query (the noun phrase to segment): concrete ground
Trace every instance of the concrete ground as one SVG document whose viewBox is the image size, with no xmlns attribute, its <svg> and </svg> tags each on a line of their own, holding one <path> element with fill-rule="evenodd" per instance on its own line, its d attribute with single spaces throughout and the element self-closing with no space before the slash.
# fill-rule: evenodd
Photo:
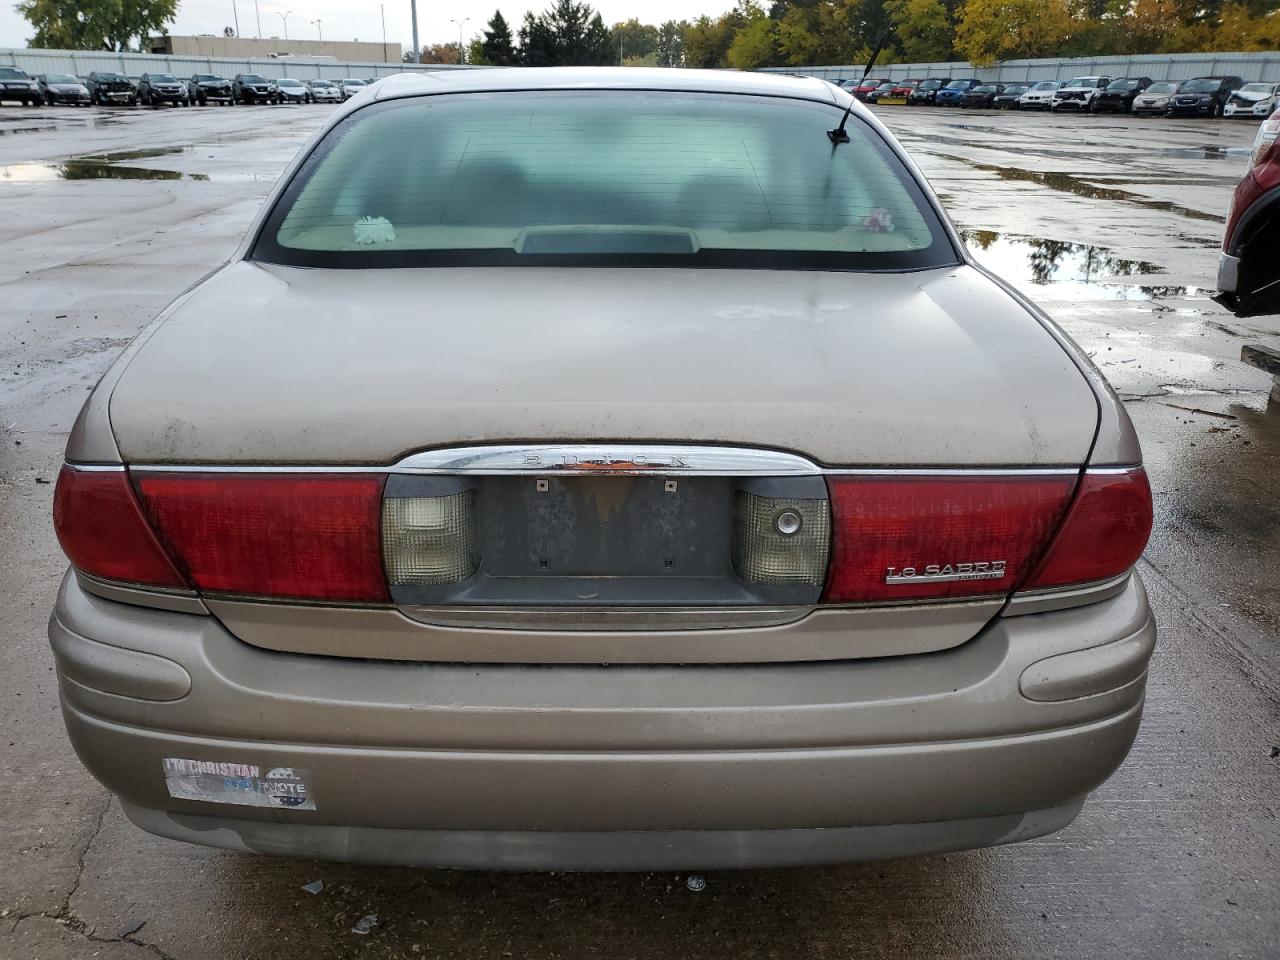
<svg viewBox="0 0 1280 960">
<path fill-rule="evenodd" d="M 1237 361 L 1243 342 L 1280 343 L 1280 317 L 1238 322 L 1208 300 L 1229 192 L 1244 171 L 1254 124 L 884 108 L 880 113 L 917 158 L 978 253 L 1031 293 L 1087 348 L 1127 401 L 1143 440 L 1156 498 L 1156 529 L 1142 567 L 1161 628 L 1144 723 L 1132 755 L 1068 829 L 1034 842 L 979 852 L 837 868 L 713 874 L 699 894 L 674 875 L 493 875 L 365 868 L 245 856 L 182 845 L 141 834 L 79 765 L 63 733 L 44 625 L 64 563 L 50 528 L 50 498 L 64 440 L 82 398 L 117 350 L 167 302 L 230 253 L 277 172 L 328 110 L 324 107 L 135 111 L 40 110 L 0 108 L 0 773 L 0 957 L 206 958 L 399 957 L 665 957 L 1208 958 L 1280 956 L 1280 655 L 1280 410 L 1267 408 L 1269 378 Z M 357 918 L 373 913 L 379 922 L 366 936 L 351 932 Z M 326 889 L 313 896 L 300 887 L 320 878 Z"/>
</svg>

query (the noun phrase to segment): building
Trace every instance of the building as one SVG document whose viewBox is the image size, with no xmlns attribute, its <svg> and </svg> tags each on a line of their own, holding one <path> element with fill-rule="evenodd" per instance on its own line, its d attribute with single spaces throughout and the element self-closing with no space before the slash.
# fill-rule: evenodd
<svg viewBox="0 0 1280 960">
<path fill-rule="evenodd" d="M 324 59 L 346 62 L 401 62 L 401 45 L 396 43 L 329 41 L 297 39 L 231 37 L 210 35 L 190 36 L 161 35 L 149 38 L 149 49 L 152 54 L 191 57 L 211 57 L 244 59 L 276 57 L 288 57 Z"/>
</svg>

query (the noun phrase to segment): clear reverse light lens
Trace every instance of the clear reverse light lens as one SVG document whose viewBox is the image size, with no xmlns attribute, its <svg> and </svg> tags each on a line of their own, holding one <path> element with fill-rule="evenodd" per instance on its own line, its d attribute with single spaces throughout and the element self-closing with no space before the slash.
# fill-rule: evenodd
<svg viewBox="0 0 1280 960">
<path fill-rule="evenodd" d="M 830 514 L 826 499 L 787 499 L 766 497 L 739 490 L 735 498 L 735 529 L 733 545 L 733 566 L 738 575 L 750 582 L 781 585 L 823 585 L 826 576 L 830 539 Z"/>
<path fill-rule="evenodd" d="M 429 585 L 455 583 L 468 579 L 479 568 L 479 554 L 474 522 L 475 490 L 440 497 L 386 498 L 383 502 L 383 551 L 388 581 L 393 585 Z"/>
</svg>

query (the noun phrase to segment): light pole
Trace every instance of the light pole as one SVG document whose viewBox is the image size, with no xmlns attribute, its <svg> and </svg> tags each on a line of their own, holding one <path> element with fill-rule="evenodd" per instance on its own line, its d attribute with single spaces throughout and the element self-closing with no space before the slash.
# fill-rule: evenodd
<svg viewBox="0 0 1280 960">
<path fill-rule="evenodd" d="M 240 29 L 238 19 L 238 9 L 235 0 L 232 0 L 233 14 L 233 21 L 234 19 L 236 37 L 239 38 L 240 34 Z"/>
<path fill-rule="evenodd" d="M 321 25 L 322 21 L 320 19 L 316 19 L 309 22 L 317 27 L 318 38 L 321 42 L 323 39 Z"/>
<path fill-rule="evenodd" d="M 385 5 L 380 3 L 380 9 L 382 28 L 382 39 L 384 62 L 388 62 L 388 53 L 386 36 L 385 13 Z"/>
<path fill-rule="evenodd" d="M 278 11 L 276 11 L 279 16 L 281 16 L 283 24 L 284 39 L 287 43 L 288 41 L 287 17 L 294 11 L 289 10 L 282 13 Z"/>
<path fill-rule="evenodd" d="M 421 48 L 419 45 L 419 38 L 416 0 L 410 0 L 411 10 L 412 31 L 413 53 L 413 62 L 417 63 L 421 63 Z"/>
<path fill-rule="evenodd" d="M 465 56 L 463 48 L 463 32 L 465 23 L 469 22 L 470 17 L 459 19 L 451 19 L 451 22 L 458 24 L 459 34 L 459 39 L 458 48 L 460 65 L 465 64 Z"/>
<path fill-rule="evenodd" d="M 260 14 L 258 0 L 254 0 L 255 16 L 257 27 L 257 37 L 260 41 L 262 38 L 261 31 Z"/>
</svg>

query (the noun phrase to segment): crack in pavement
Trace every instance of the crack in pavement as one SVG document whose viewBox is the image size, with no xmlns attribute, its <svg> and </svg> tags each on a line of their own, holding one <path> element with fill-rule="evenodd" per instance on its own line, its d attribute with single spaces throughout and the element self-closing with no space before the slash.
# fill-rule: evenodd
<svg viewBox="0 0 1280 960">
<path fill-rule="evenodd" d="M 23 922 L 34 919 L 44 919 L 52 921 L 93 943 L 105 944 L 116 943 L 127 943 L 146 949 L 161 960 L 178 960 L 153 943 L 141 940 L 132 935 L 109 937 L 99 936 L 84 919 L 74 913 L 71 904 L 83 881 L 87 857 L 103 828 L 114 797 L 107 792 L 104 804 L 94 817 L 94 825 L 87 839 L 77 856 L 77 868 L 75 878 L 56 913 L 45 911 L 36 911 L 18 914 L 4 918 L 14 920 L 8 931 L 9 936 L 14 936 Z"/>
</svg>

